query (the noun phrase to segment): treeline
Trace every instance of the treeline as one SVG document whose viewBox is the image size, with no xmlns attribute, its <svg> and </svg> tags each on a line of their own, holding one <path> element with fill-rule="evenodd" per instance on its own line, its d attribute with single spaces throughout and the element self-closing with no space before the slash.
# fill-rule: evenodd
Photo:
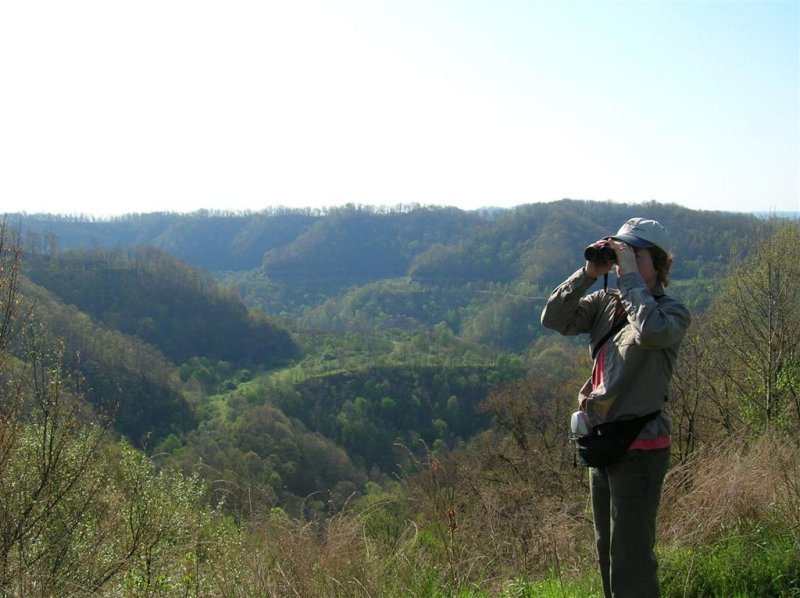
<svg viewBox="0 0 800 598">
<path fill-rule="evenodd" d="M 412 227 L 425 220 L 425 215 L 443 210 L 408 204 L 389 208 L 349 205 L 342 208 L 312 209 L 269 208 L 258 212 L 235 212 L 220 210 L 201 210 L 188 214 L 162 212 L 128 215 L 104 219 L 78 215 L 14 214 L 6 216 L 7 224 L 22 230 L 26 249 L 33 253 L 52 253 L 68 249 L 97 246 L 106 248 L 145 245 L 161 249 L 181 260 L 201 268 L 214 271 L 247 270 L 259 267 L 268 252 L 291 245 L 296 240 L 314 252 L 320 233 L 309 231 L 318 223 L 348 215 L 367 216 L 372 220 L 395 220 L 403 214 L 414 214 Z M 392 232 L 403 234 L 402 227 L 391 224 L 384 242 L 395 243 Z M 294 252 L 290 250 L 276 260 L 289 259 Z M 412 229 L 410 242 L 417 238 L 419 232 Z M 451 214 L 460 210 L 444 209 Z M 465 218 L 475 218 L 462 213 Z M 328 258 L 323 252 L 319 257 Z"/>
<path fill-rule="evenodd" d="M 255 213 L 198 212 L 184 215 L 162 213 L 134 215 L 107 220 L 39 215 L 9 215 L 7 221 L 22 230 L 24 242 L 36 254 L 79 247 L 145 245 L 159 248 L 192 265 L 211 271 L 255 269 L 262 265 L 268 276 L 283 277 L 315 279 L 375 280 L 410 274 L 422 279 L 507 282 L 520 276 L 549 284 L 557 273 L 548 271 L 546 265 L 579 258 L 584 245 L 615 230 L 632 215 L 643 215 L 663 221 L 671 230 L 678 259 L 676 275 L 681 278 L 703 277 L 702 268 L 727 259 L 731 246 L 764 220 L 751 215 L 692 210 L 671 204 L 622 204 L 607 202 L 564 200 L 488 211 L 465 211 L 454 208 L 403 206 L 391 209 L 350 206 L 321 211 L 279 209 Z"/>
</svg>

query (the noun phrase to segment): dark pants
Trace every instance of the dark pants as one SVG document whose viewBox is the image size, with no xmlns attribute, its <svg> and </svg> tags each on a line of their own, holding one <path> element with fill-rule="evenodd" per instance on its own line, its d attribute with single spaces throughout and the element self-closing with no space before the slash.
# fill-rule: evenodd
<svg viewBox="0 0 800 598">
<path fill-rule="evenodd" d="M 591 468 L 590 483 L 597 552 L 605 598 L 648 598 L 661 596 L 657 573 L 657 560 L 654 553 L 657 514 L 663 480 L 668 466 L 670 452 L 667 448 L 650 451 L 629 451 L 619 462 L 604 468 Z"/>
</svg>

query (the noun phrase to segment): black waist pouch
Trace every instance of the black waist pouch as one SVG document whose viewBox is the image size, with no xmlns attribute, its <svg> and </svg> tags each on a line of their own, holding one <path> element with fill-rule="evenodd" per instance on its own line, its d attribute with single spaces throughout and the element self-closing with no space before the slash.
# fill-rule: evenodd
<svg viewBox="0 0 800 598">
<path fill-rule="evenodd" d="M 607 422 L 594 427 L 589 434 L 578 436 L 574 438 L 576 445 L 576 463 L 588 467 L 604 467 L 619 461 L 647 423 L 658 415 L 660 410 L 641 417 L 626 420 Z"/>
</svg>

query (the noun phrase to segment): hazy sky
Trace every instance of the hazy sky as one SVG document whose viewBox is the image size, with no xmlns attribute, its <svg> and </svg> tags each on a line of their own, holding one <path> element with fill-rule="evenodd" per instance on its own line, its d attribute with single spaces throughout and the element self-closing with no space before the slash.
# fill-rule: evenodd
<svg viewBox="0 0 800 598">
<path fill-rule="evenodd" d="M 0 4 L 0 213 L 17 211 L 107 215 L 134 212 L 329 206 L 350 203 L 391 206 L 401 203 L 442 204 L 462 207 L 507 206 L 568 198 L 638 202 L 653 200 L 712 210 L 800 210 L 800 0 L 741 2 L 585 2 L 393 0 L 226 0 L 11 0 Z"/>
</svg>

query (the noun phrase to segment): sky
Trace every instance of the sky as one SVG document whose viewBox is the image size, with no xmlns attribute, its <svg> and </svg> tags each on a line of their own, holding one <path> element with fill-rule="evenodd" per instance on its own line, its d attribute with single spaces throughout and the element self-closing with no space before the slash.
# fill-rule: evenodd
<svg viewBox="0 0 800 598">
<path fill-rule="evenodd" d="M 699 210 L 800 211 L 800 1 L 561 2 L 484 0 L 226 0 L 19 0 L 0 3 L 0 213 L 40 212 L 102 216 L 160 211 L 261 210 L 269 207 L 320 208 L 351 204 L 394 207 L 400 204 L 447 205 L 469 210 L 571 199 L 674 203 Z"/>
</svg>

